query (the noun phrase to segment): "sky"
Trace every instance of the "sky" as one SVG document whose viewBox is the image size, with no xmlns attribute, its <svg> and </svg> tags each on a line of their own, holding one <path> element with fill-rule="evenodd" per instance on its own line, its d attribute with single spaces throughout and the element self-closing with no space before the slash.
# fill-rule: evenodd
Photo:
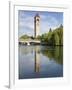
<svg viewBox="0 0 72 90">
<path fill-rule="evenodd" d="M 18 33 L 19 37 L 25 34 L 29 35 L 30 36 L 34 36 L 34 18 L 36 14 L 39 14 L 40 18 L 40 35 L 49 31 L 50 27 L 52 29 L 54 29 L 58 27 L 62 24 L 63 26 L 63 12 L 55 12 L 41 11 L 29 11 L 19 10 L 18 13 L 18 25 L 19 29 L 18 27 Z"/>
</svg>

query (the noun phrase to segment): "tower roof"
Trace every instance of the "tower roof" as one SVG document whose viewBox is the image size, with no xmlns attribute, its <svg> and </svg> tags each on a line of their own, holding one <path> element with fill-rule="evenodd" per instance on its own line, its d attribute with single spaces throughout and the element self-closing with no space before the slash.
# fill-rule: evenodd
<svg viewBox="0 0 72 90">
<path fill-rule="evenodd" d="M 38 13 L 34 16 L 36 17 L 40 17 Z"/>
</svg>

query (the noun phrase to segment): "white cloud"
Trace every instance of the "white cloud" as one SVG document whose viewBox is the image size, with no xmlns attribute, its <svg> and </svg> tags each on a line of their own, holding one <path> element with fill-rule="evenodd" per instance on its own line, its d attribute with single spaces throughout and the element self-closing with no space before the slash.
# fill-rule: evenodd
<svg viewBox="0 0 72 90">
<path fill-rule="evenodd" d="M 28 34 L 28 35 L 33 35 L 33 32 L 34 32 L 34 20 L 33 17 L 30 16 L 29 18 L 28 16 L 25 16 L 25 19 L 24 16 L 20 18 L 19 18 L 19 31 L 21 33 L 20 36 L 21 36 L 21 34 Z M 22 32 L 22 33 L 21 32 Z"/>
<path fill-rule="evenodd" d="M 19 31 L 20 35 L 23 34 L 27 33 L 29 35 L 33 35 L 34 33 L 34 16 L 32 15 L 30 15 L 23 13 L 22 12 L 19 18 L 19 29 L 20 27 Z M 40 14 L 40 34 L 44 33 L 49 31 L 50 28 L 54 29 L 60 25 L 60 22 L 57 20 L 58 19 L 50 15 Z"/>
<path fill-rule="evenodd" d="M 33 23 L 34 22 L 33 17 L 27 17 L 25 18 L 21 18 L 19 21 L 19 26 L 24 28 L 27 27 L 33 29 L 34 28 Z"/>
<path fill-rule="evenodd" d="M 41 34 L 45 32 L 48 32 L 50 28 L 54 29 L 59 26 L 59 24 L 58 20 L 54 17 L 47 15 L 49 16 L 41 15 L 40 14 L 41 20 L 41 33 L 40 31 Z"/>
</svg>

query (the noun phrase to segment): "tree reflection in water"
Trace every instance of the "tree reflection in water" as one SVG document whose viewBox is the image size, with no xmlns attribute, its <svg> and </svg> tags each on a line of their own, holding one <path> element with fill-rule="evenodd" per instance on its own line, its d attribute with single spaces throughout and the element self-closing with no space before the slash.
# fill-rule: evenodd
<svg viewBox="0 0 72 90">
<path fill-rule="evenodd" d="M 41 53 L 49 58 L 49 60 L 50 60 L 54 59 L 57 63 L 62 64 L 63 64 L 63 47 L 61 46 L 55 46 L 51 47 L 53 46 L 49 47 L 45 46 L 47 47 L 42 47 L 41 52 Z"/>
<path fill-rule="evenodd" d="M 42 46 L 41 50 L 39 46 L 35 46 L 35 51 L 34 49 L 35 53 L 35 72 L 39 72 L 40 70 L 40 53 L 41 53 L 45 56 L 49 58 L 49 60 L 55 60 L 56 62 L 57 63 L 62 65 L 63 63 L 63 47 L 61 46 L 52 46 L 54 47 L 50 46 L 48 47 L 47 45 L 46 47 L 44 46 L 45 47 Z"/>
<path fill-rule="evenodd" d="M 63 75 L 63 47 L 61 46 L 53 46 L 55 47 L 47 46 L 38 45 L 28 46 L 23 46 L 23 45 L 21 46 L 20 44 L 19 49 L 19 79 L 28 78 L 32 78 L 47 77 L 62 77 Z"/>
</svg>

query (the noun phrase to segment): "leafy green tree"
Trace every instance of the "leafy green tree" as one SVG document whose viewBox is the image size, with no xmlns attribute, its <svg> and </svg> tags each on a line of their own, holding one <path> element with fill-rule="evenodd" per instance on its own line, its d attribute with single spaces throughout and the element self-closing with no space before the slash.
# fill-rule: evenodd
<svg viewBox="0 0 72 90">
<path fill-rule="evenodd" d="M 35 38 L 32 36 L 24 35 L 19 38 L 21 39 L 32 39 L 37 40 L 35 39 L 42 41 L 40 42 L 45 44 L 54 46 L 55 45 L 63 45 L 63 26 L 62 23 L 59 27 L 53 30 L 51 28 L 48 30 L 50 31 L 41 35 L 39 35 Z"/>
<path fill-rule="evenodd" d="M 55 40 L 55 45 L 59 45 L 59 37 L 57 33 L 56 33 L 54 38 Z"/>
<path fill-rule="evenodd" d="M 30 37 L 28 35 L 24 35 L 19 38 L 21 39 L 28 39 Z"/>
<path fill-rule="evenodd" d="M 49 32 L 42 34 L 40 40 L 41 38 L 41 41 L 49 45 L 63 45 L 63 26 L 61 24 L 60 27 L 55 29 L 55 30 L 52 31 L 50 27 L 50 29 Z"/>
</svg>

